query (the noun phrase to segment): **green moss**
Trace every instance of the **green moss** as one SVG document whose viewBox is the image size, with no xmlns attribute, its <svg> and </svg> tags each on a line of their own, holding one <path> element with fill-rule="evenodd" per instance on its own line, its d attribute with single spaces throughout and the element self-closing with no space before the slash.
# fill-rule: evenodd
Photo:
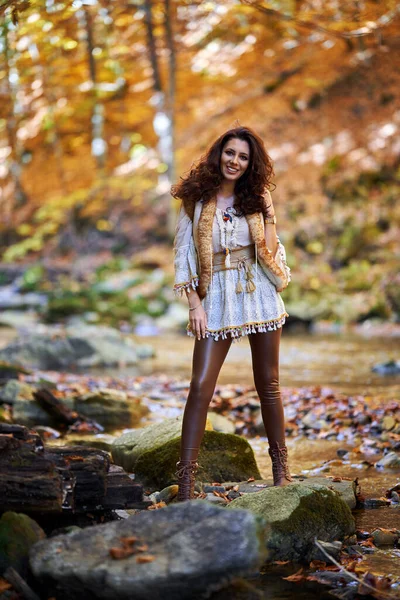
<svg viewBox="0 0 400 600">
<path fill-rule="evenodd" d="M 122 436 L 113 444 L 112 453 L 114 462 L 122 466 L 128 471 L 133 471 L 138 480 L 151 490 L 161 489 L 176 482 L 175 472 L 180 450 L 180 440 L 182 421 L 181 419 L 167 419 L 162 423 L 150 426 L 141 431 L 131 432 Z M 199 468 L 195 480 L 201 482 L 221 481 L 243 481 L 253 475 L 256 479 L 261 477 L 257 466 L 252 448 L 245 439 L 233 434 L 225 434 L 213 431 L 205 431 L 198 458 Z"/>
<path fill-rule="evenodd" d="M 23 574 L 27 571 L 28 554 L 31 546 L 37 541 L 46 537 L 44 532 L 35 521 L 26 515 L 12 512 L 5 512 L 0 521 L 0 576 L 10 565 Z"/>
<path fill-rule="evenodd" d="M 353 533 L 355 529 L 354 519 L 348 506 L 338 494 L 320 485 L 306 486 L 296 483 L 284 488 L 270 488 L 254 493 L 250 493 L 235 500 L 226 509 L 247 509 L 254 513 L 263 517 L 266 521 L 265 536 L 265 541 L 271 560 L 293 560 L 308 561 L 314 550 L 314 538 L 329 541 L 339 540 Z"/>
</svg>

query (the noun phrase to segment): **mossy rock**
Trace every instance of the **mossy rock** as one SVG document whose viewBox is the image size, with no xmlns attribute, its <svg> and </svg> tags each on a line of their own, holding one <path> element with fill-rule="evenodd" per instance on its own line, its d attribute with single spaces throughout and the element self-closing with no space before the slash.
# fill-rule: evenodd
<svg viewBox="0 0 400 600">
<path fill-rule="evenodd" d="M 146 490 L 153 491 L 162 489 L 176 482 L 176 463 L 179 458 L 182 417 L 175 417 L 142 429 L 127 433 L 116 439 L 112 447 L 112 454 L 114 462 L 129 472 L 134 472 L 137 480 L 145 486 Z M 206 430 L 201 445 L 198 459 L 199 467 L 196 476 L 196 481 L 200 482 L 229 481 L 239 481 L 253 477 L 259 479 L 260 475 L 251 445 L 245 439 L 233 434 L 227 434 Z"/>
<path fill-rule="evenodd" d="M 125 393 L 107 389 L 101 390 L 101 389 L 75 398 L 74 408 L 79 413 L 86 417 L 94 420 L 101 424 L 105 429 L 110 430 L 125 427 L 134 427 L 138 425 L 142 417 L 149 413 L 149 408 L 141 403 L 139 399 L 129 399 Z"/>
<path fill-rule="evenodd" d="M 0 521 L 0 574 L 1 576 L 8 567 L 12 567 L 25 576 L 28 564 L 28 555 L 31 546 L 38 541 L 46 537 L 45 533 L 37 523 L 27 515 L 9 511 L 2 514 Z"/>
<path fill-rule="evenodd" d="M 265 531 L 265 541 L 269 554 L 269 561 L 284 560 L 308 562 L 315 554 L 315 539 L 330 542 L 341 540 L 355 532 L 355 521 L 348 506 L 339 494 L 321 485 L 315 484 L 305 486 L 296 482 L 284 487 L 271 487 L 256 493 L 247 494 L 232 501 L 226 508 L 230 510 L 239 509 L 246 509 L 264 518 L 267 524 Z"/>
</svg>

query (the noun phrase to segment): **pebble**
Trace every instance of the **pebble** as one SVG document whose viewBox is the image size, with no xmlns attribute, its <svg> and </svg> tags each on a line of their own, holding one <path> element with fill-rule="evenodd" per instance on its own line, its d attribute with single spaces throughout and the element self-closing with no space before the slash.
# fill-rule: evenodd
<svg viewBox="0 0 400 600">
<path fill-rule="evenodd" d="M 375 464 L 376 469 L 391 468 L 396 468 L 400 467 L 400 455 L 395 452 L 390 452 L 387 454 Z"/>
<path fill-rule="evenodd" d="M 400 532 L 398 530 L 397 532 L 383 531 L 380 529 L 375 529 L 371 534 L 375 545 L 379 547 L 380 546 L 394 546 L 398 541 L 400 536 Z"/>
</svg>

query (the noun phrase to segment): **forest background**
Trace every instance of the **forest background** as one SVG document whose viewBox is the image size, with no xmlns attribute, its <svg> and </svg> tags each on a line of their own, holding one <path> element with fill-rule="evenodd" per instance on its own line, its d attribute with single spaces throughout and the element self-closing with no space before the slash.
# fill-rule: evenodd
<svg viewBox="0 0 400 600">
<path fill-rule="evenodd" d="M 185 322 L 186 315 L 174 309 L 172 239 L 178 204 L 169 194 L 170 186 L 202 155 L 211 141 L 237 123 L 254 128 L 264 140 L 276 168 L 274 203 L 278 219 L 277 232 L 285 245 L 293 279 L 282 295 L 292 321 L 329 321 L 343 324 L 400 319 L 400 209 L 398 195 L 400 173 L 399 106 L 400 73 L 399 6 L 395 0 L 276 0 L 272 2 L 229 0 L 221 2 L 173 0 L 91 0 L 27 2 L 23 0 L 3 0 L 0 5 L 0 211 L 0 286 L 17 281 L 19 292 L 36 292 L 47 300 L 39 306 L 43 319 L 52 323 L 72 314 L 130 329 L 150 318 Z"/>
</svg>

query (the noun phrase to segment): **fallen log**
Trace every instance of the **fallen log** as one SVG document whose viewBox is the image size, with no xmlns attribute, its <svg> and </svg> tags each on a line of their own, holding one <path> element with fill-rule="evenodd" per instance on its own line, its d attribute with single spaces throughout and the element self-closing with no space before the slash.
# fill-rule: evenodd
<svg viewBox="0 0 400 600">
<path fill-rule="evenodd" d="M 77 412 L 69 408 L 59 399 L 54 396 L 48 388 L 41 388 L 38 390 L 33 392 L 33 396 L 40 406 L 53 418 L 60 424 L 67 425 L 69 430 L 82 429 L 83 425 L 86 432 L 101 432 L 105 430 L 100 424 L 83 416 Z"/>
<path fill-rule="evenodd" d="M 81 446 L 45 447 L 39 435 L 19 425 L 0 424 L 0 512 L 7 510 L 20 511 L 29 514 L 98 511 L 132 508 L 146 508 L 147 504 L 143 502 L 143 486 L 135 482 L 121 468 L 110 464 L 110 458 L 107 452 L 93 448 L 86 448 Z"/>
<path fill-rule="evenodd" d="M 43 447 L 38 447 L 36 436 L 23 440 L 13 437 L 9 434 L 0 434 L 0 511 L 9 510 L 27 512 L 61 512 L 63 500 L 63 478 L 53 461 L 46 457 Z"/>
<path fill-rule="evenodd" d="M 143 501 L 143 486 L 132 480 L 122 467 L 115 465 L 111 465 L 108 474 L 107 472 L 106 495 L 103 504 L 104 508 L 113 510 L 131 508 L 139 508 L 144 509 L 151 505 L 152 501 Z"/>
</svg>

